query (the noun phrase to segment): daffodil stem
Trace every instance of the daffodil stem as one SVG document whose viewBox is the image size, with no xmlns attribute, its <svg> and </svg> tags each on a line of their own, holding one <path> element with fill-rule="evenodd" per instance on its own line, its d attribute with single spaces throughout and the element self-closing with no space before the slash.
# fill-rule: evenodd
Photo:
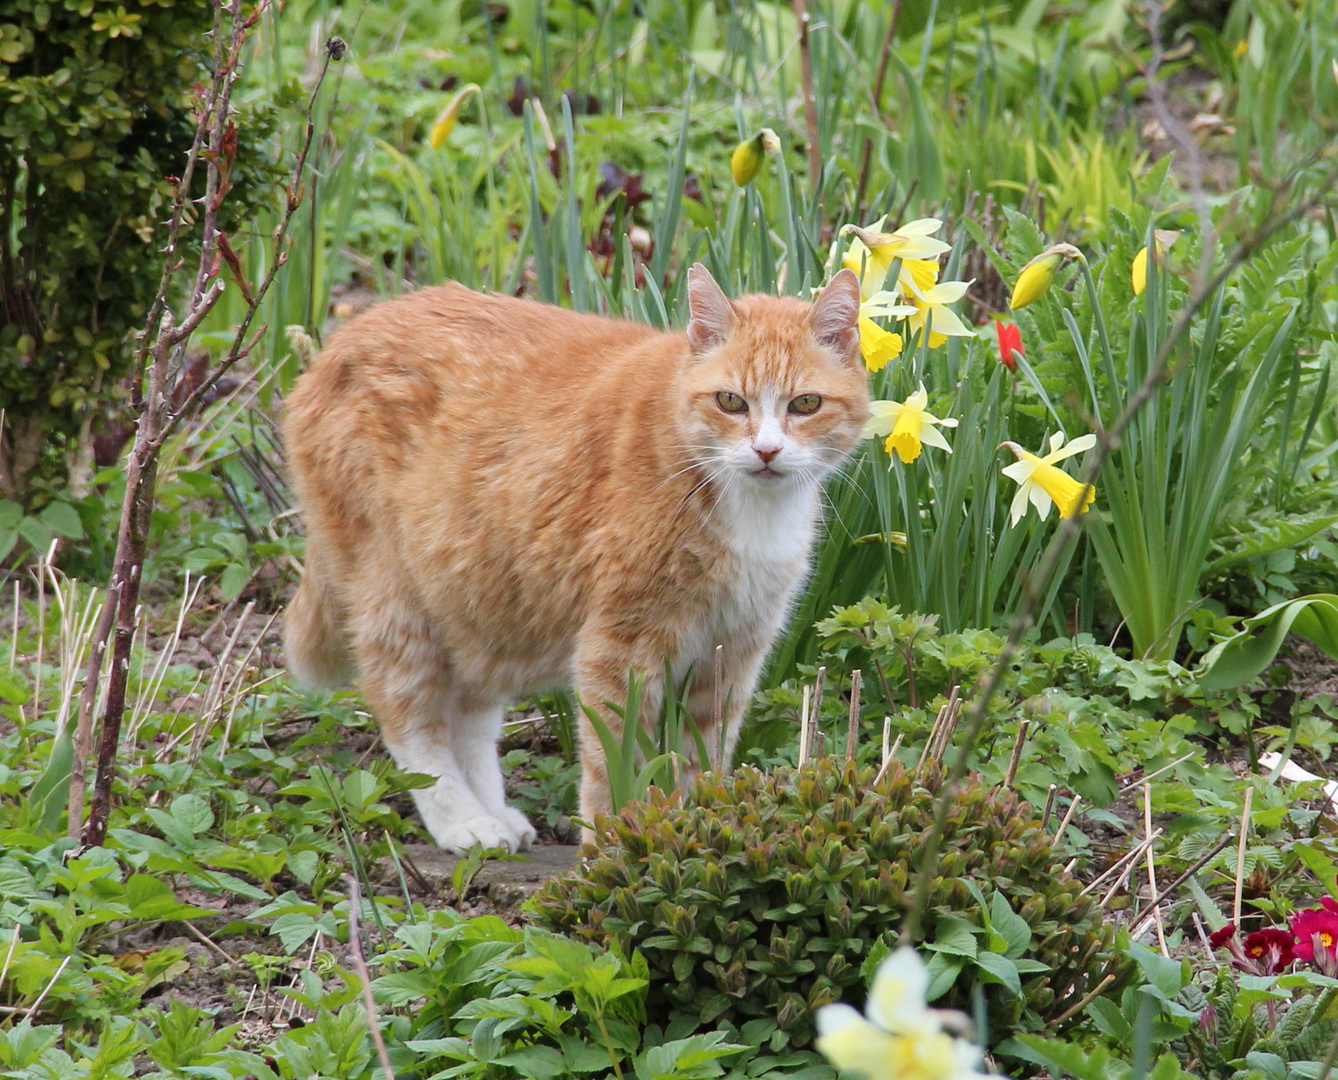
<svg viewBox="0 0 1338 1080">
<path fill-rule="evenodd" d="M 1114 392 L 1117 385 L 1117 376 L 1104 315 L 1089 264 L 1085 257 L 1080 257 L 1079 260 L 1092 308 L 1094 320 L 1101 345 L 1105 371 L 1110 387 L 1110 392 Z"/>
</svg>

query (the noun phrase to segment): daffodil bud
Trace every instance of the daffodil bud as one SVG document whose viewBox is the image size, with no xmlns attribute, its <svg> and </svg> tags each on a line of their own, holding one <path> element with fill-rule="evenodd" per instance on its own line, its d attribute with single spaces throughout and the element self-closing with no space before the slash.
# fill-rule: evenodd
<svg viewBox="0 0 1338 1080">
<path fill-rule="evenodd" d="M 1141 295 L 1146 289 L 1148 249 L 1145 245 L 1135 256 L 1131 264 L 1131 279 L 1134 295 Z M 1154 230 L 1154 243 L 1159 262 L 1181 234 L 1178 230 Z"/>
<path fill-rule="evenodd" d="M 434 149 L 438 148 L 446 142 L 455 126 L 462 107 L 469 97 L 481 93 L 481 88 L 476 84 L 470 83 L 460 88 L 450 101 L 432 126 L 429 137 L 430 146 Z"/>
<path fill-rule="evenodd" d="M 780 149 L 780 141 L 773 129 L 763 128 L 756 136 L 739 144 L 734 151 L 731 158 L 731 171 L 733 179 L 737 186 L 743 187 L 751 183 L 760 170 L 767 154 L 776 154 Z"/>
<path fill-rule="evenodd" d="M 1035 301 L 1045 294 L 1052 283 L 1055 273 L 1066 258 L 1081 258 L 1081 252 L 1071 244 L 1056 244 L 1028 262 L 1021 271 L 1013 289 L 1009 305 L 1014 311 Z"/>
</svg>

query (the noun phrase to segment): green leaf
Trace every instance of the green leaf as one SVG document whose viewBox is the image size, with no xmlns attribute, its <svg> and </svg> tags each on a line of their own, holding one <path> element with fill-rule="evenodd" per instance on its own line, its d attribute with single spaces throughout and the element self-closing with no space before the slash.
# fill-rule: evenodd
<svg viewBox="0 0 1338 1080">
<path fill-rule="evenodd" d="M 285 859 L 285 864 L 291 873 L 299 880 L 308 885 L 312 882 L 319 867 L 320 859 L 318 852 L 311 849 L 290 852 Z"/>
<path fill-rule="evenodd" d="M 1338 865 L 1329 853 L 1311 844 L 1298 842 L 1293 845 L 1293 850 L 1305 865 L 1324 886 L 1331 896 L 1338 899 Z"/>
<path fill-rule="evenodd" d="M 934 940 L 925 942 L 925 948 L 936 952 L 971 958 L 975 958 L 979 950 L 976 935 L 980 930 L 963 920 L 948 916 L 939 920 L 936 926 Z"/>
<path fill-rule="evenodd" d="M 1030 944 L 1032 936 L 1030 927 L 1026 921 L 1014 912 L 1002 892 L 997 890 L 993 896 L 990 905 L 992 929 L 1003 938 L 1007 946 L 1005 955 L 1011 959 L 1019 958 Z"/>
<path fill-rule="evenodd" d="M 228 601 L 236 598 L 243 590 L 250 579 L 251 573 L 249 566 L 236 562 L 227 564 L 221 576 L 219 584 L 220 594 L 223 600 Z"/>
<path fill-rule="evenodd" d="M 992 952 L 981 952 L 975 959 L 977 966 L 1001 983 L 1015 995 L 1021 995 L 1020 978 L 1017 969 L 1012 960 L 1000 954 Z"/>
<path fill-rule="evenodd" d="M 494 1063 L 516 1069 L 519 1076 L 532 1077 L 536 1080 L 547 1080 L 568 1075 L 562 1053 L 554 1047 L 541 1045 L 532 1045 L 498 1057 Z"/>
<path fill-rule="evenodd" d="M 1298 546 L 1338 522 L 1338 515 L 1325 510 L 1253 522 L 1250 531 L 1232 538 L 1232 550 L 1214 560 L 1205 570 L 1205 576 L 1213 575 L 1247 559 Z"/>
<path fill-rule="evenodd" d="M 1287 633 L 1293 632 L 1305 637 L 1332 658 L 1338 661 L 1338 594 L 1315 594 L 1277 604 L 1245 622 L 1241 632 L 1214 647 L 1204 658 L 1200 683 L 1208 689 L 1229 689 L 1248 681 L 1262 672 L 1274 659 Z M 1259 629 L 1263 631 L 1256 636 L 1252 632 Z"/>
<path fill-rule="evenodd" d="M 41 521 L 56 534 L 72 539 L 81 539 L 85 535 L 82 521 L 74 507 L 65 502 L 51 502 L 38 516 Z"/>
<path fill-rule="evenodd" d="M 931 1002 L 944 994 L 954 983 L 964 964 L 962 960 L 952 959 L 943 954 L 937 953 L 930 957 L 927 966 L 930 981 L 925 1000 Z"/>
<path fill-rule="evenodd" d="M 132 918 L 151 921 L 166 920 L 179 920 L 214 914 L 211 910 L 180 902 L 166 883 L 148 874 L 132 874 L 126 884 L 126 896 Z"/>
<path fill-rule="evenodd" d="M 28 797 L 30 806 L 37 811 L 37 819 L 46 833 L 55 832 L 59 827 L 62 814 L 67 810 L 71 771 L 73 760 L 73 724 L 68 724 L 53 742 L 51 753 L 46 767 L 30 791 Z"/>
<path fill-rule="evenodd" d="M 199 795 L 188 793 L 175 798 L 170 805 L 169 811 L 173 818 L 189 830 L 191 834 L 197 836 L 207 831 L 214 824 L 214 816 L 207 801 Z"/>
<path fill-rule="evenodd" d="M 1131 942 L 1127 949 L 1128 954 L 1136 960 L 1144 976 L 1155 990 L 1168 1001 L 1176 996 L 1184 984 L 1182 964 L 1136 942 Z"/>
<path fill-rule="evenodd" d="M 24 517 L 16 527 L 17 532 L 35 551 L 45 554 L 49 548 L 54 537 L 50 530 L 45 527 L 36 517 Z"/>
<path fill-rule="evenodd" d="M 31 690 L 23 673 L 15 671 L 0 671 L 0 698 L 13 704 L 26 702 L 31 695 Z"/>
</svg>

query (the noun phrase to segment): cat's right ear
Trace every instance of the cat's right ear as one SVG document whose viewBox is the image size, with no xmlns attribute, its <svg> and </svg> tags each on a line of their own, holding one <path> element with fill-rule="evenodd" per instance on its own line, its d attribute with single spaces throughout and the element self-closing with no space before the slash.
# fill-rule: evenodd
<svg viewBox="0 0 1338 1080">
<path fill-rule="evenodd" d="M 698 261 L 687 272 L 687 288 L 689 307 L 689 317 L 686 330 L 689 343 L 695 354 L 702 355 L 724 344 L 733 329 L 737 317 L 732 304 L 704 265 Z"/>
</svg>

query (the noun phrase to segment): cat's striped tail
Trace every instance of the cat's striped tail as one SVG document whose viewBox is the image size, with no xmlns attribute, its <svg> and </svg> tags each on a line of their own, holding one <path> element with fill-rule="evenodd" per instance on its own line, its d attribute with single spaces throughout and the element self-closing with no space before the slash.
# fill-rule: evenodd
<svg viewBox="0 0 1338 1080">
<path fill-rule="evenodd" d="M 318 559 L 310 543 L 301 584 L 285 616 L 283 635 L 287 667 L 299 683 L 310 689 L 329 690 L 348 685 L 354 674 L 354 666 L 342 614 Z"/>
</svg>

